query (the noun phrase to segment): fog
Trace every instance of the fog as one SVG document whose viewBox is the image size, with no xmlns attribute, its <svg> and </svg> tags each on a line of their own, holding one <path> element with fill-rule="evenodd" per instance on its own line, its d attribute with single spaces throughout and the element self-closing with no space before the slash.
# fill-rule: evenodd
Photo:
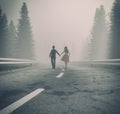
<svg viewBox="0 0 120 114">
<path fill-rule="evenodd" d="M 49 60 L 49 53 L 51 49 L 52 45 L 55 45 L 57 50 L 61 53 L 63 50 L 64 46 L 67 46 L 71 54 L 70 60 L 73 61 L 77 61 L 81 60 L 86 59 L 87 53 L 87 46 L 89 39 L 91 28 L 92 30 L 94 15 L 95 15 L 95 11 L 100 5 L 104 5 L 107 14 L 106 17 L 109 20 L 108 16 L 113 2 L 113 0 L 24 0 L 11 4 L 9 8 L 6 7 L 8 6 L 10 1 L 9 0 L 4 0 L 8 2 L 3 2 L 3 0 L 0 0 L 1 4 L 4 4 L 5 7 L 3 8 L 6 13 L 7 15 L 8 13 L 8 18 L 9 20 L 13 19 L 15 23 L 17 26 L 17 21 L 19 17 L 19 11 L 23 1 L 27 2 L 28 9 L 29 11 L 29 15 L 33 32 L 35 48 L 35 52 L 37 60 L 44 61 L 46 61 L 45 62 Z M 11 8 L 13 4 L 13 8 L 11 10 Z M 60 60 L 60 57 L 58 57 L 58 60 Z M 14 9 L 17 7 L 17 10 Z M 13 0 L 12 0 L 11 1 L 15 1 Z"/>
</svg>

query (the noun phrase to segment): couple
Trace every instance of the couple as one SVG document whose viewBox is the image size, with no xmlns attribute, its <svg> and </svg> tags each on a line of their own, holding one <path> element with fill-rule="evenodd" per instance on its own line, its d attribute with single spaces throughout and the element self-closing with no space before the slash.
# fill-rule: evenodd
<svg viewBox="0 0 120 114">
<path fill-rule="evenodd" d="M 65 69 L 67 69 L 67 63 L 69 62 L 69 58 L 70 54 L 68 49 L 65 45 L 64 50 L 60 55 L 58 52 L 55 48 L 54 44 L 52 47 L 52 49 L 49 55 L 49 56 L 51 59 L 52 68 L 55 69 L 56 59 L 56 52 L 60 57 L 63 53 L 64 54 L 61 60 L 64 61 L 65 65 Z"/>
</svg>

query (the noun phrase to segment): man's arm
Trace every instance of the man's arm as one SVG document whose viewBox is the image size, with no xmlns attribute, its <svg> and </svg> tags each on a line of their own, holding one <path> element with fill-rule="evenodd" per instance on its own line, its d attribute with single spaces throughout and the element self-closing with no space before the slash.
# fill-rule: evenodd
<svg viewBox="0 0 120 114">
<path fill-rule="evenodd" d="M 60 55 L 56 49 L 56 53 L 60 56 Z"/>
<path fill-rule="evenodd" d="M 49 57 L 51 57 L 51 52 L 53 51 L 50 51 Z"/>
</svg>

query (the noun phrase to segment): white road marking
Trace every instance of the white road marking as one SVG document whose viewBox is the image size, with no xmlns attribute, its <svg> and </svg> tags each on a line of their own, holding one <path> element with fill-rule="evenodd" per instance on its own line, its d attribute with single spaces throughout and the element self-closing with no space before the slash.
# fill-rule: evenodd
<svg viewBox="0 0 120 114">
<path fill-rule="evenodd" d="M 9 58 L 0 58 L 1 61 L 7 60 L 8 61 L 25 61 L 34 62 L 31 60 L 21 59 Z"/>
<path fill-rule="evenodd" d="M 56 76 L 56 78 L 60 78 L 65 74 L 63 72 L 61 73 L 60 74 Z"/>
<path fill-rule="evenodd" d="M 0 62 L 0 65 L 3 65 L 8 64 L 6 65 L 13 64 L 22 64 L 29 63 L 33 63 L 31 62 Z"/>
<path fill-rule="evenodd" d="M 22 98 L 8 106 L 0 111 L 0 114 L 9 114 L 24 104 L 30 100 L 34 97 L 36 96 L 43 91 L 45 90 L 42 88 L 40 88 L 34 91 Z"/>
</svg>

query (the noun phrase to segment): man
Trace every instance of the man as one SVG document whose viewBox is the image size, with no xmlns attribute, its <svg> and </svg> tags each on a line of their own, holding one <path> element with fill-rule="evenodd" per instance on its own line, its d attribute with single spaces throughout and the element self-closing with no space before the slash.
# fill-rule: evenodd
<svg viewBox="0 0 120 114">
<path fill-rule="evenodd" d="M 50 51 L 49 57 L 51 58 L 52 69 L 55 69 L 56 63 L 56 52 L 60 57 L 60 55 L 55 48 L 54 44 L 52 47 L 51 53 Z"/>
</svg>

